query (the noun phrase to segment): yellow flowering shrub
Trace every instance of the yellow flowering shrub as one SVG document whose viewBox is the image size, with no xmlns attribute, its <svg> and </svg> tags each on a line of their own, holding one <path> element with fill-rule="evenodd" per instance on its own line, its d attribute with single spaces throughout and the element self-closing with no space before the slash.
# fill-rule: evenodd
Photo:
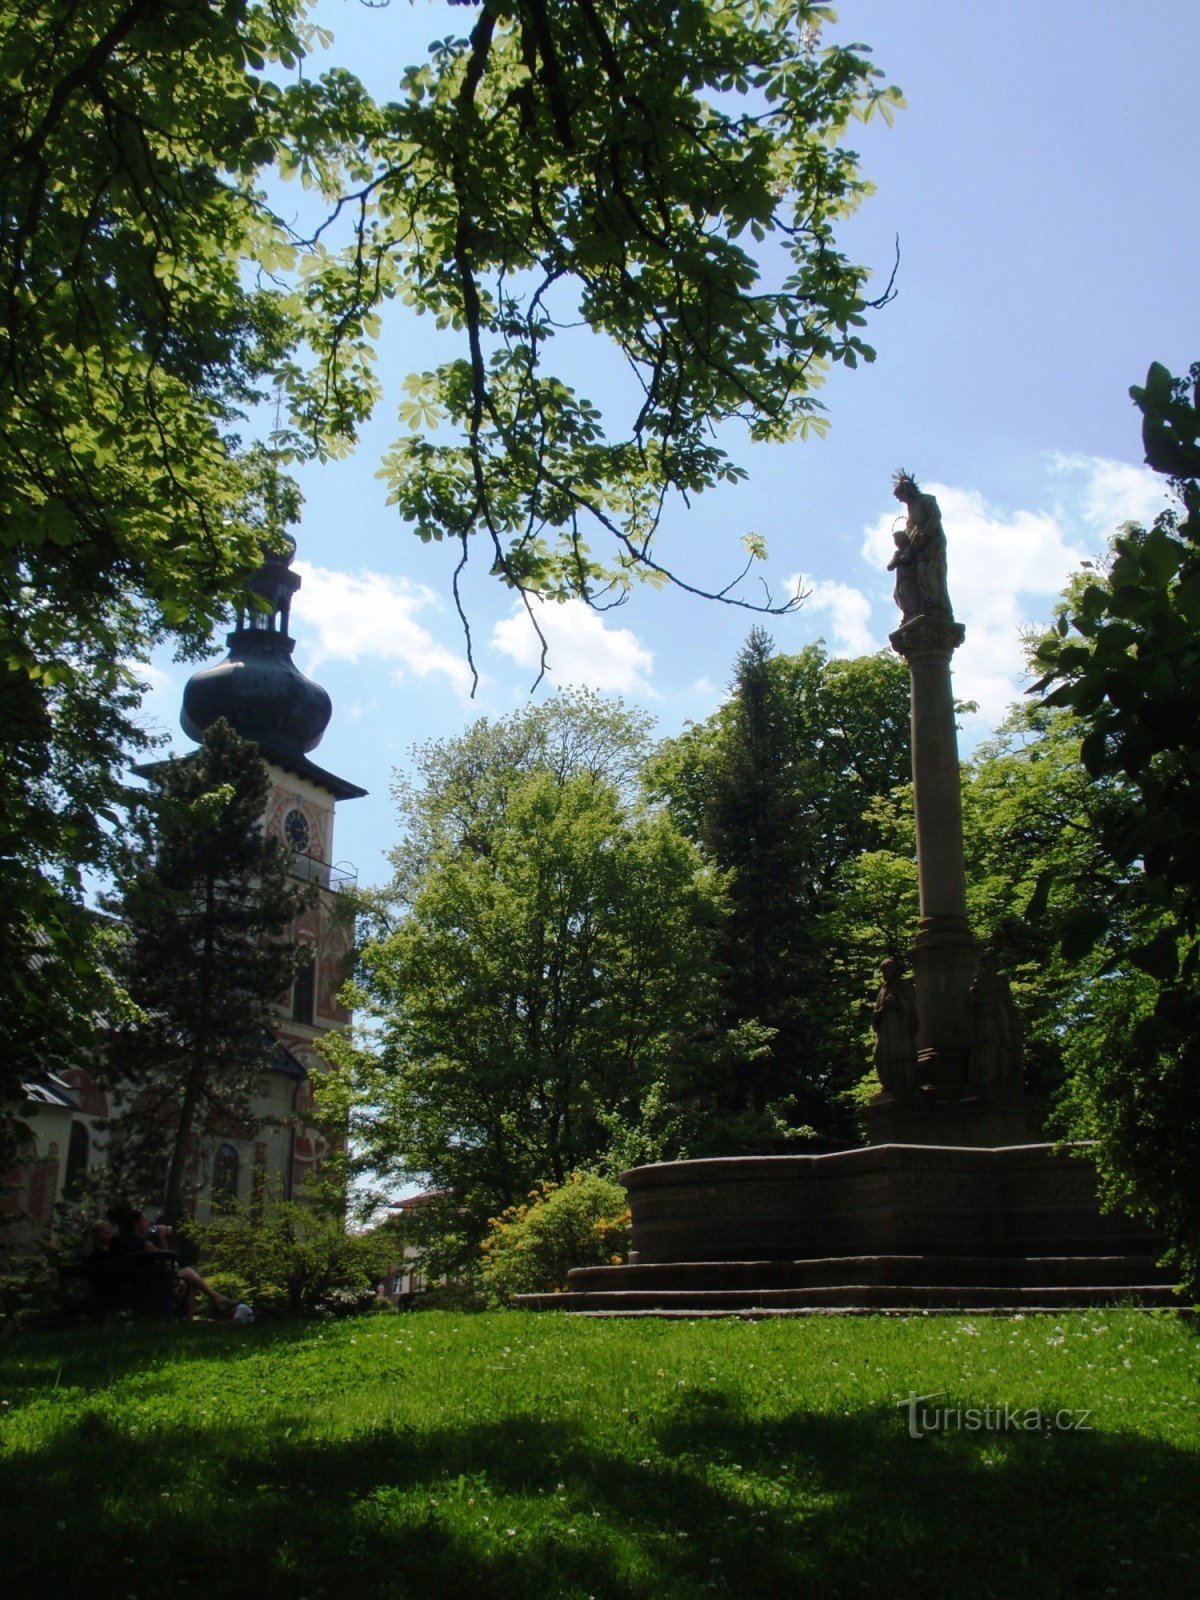
<svg viewBox="0 0 1200 1600">
<path fill-rule="evenodd" d="M 566 1290 L 568 1273 L 571 1267 L 616 1264 L 624 1260 L 629 1212 L 621 1184 L 595 1174 L 574 1172 L 560 1185 L 545 1181 L 531 1192 L 525 1204 L 508 1208 L 500 1217 L 492 1219 L 481 1247 L 483 1281 L 490 1303 L 501 1305 L 517 1294 Z"/>
</svg>

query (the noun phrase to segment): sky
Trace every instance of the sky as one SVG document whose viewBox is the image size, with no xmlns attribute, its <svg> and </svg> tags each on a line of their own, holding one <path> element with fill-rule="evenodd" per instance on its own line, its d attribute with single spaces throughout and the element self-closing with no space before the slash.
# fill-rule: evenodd
<svg viewBox="0 0 1200 1600">
<path fill-rule="evenodd" d="M 1200 169 L 1194 143 L 1194 71 L 1200 56 L 1200 8 L 1190 1 L 1040 0 L 845 0 L 827 38 L 863 42 L 908 101 L 890 129 L 877 120 L 852 135 L 875 192 L 840 230 L 840 246 L 886 284 L 899 238 L 898 294 L 864 330 L 877 362 L 833 377 L 822 393 L 832 424 L 826 439 L 737 449 L 749 479 L 670 512 L 656 554 L 690 580 L 719 587 L 742 565 L 742 534 L 764 535 L 770 555 L 761 570 L 776 597 L 802 586 L 810 595 L 797 612 L 773 619 L 646 585 L 618 610 L 597 616 L 578 602 L 543 609 L 551 670 L 537 697 L 579 683 L 648 708 L 665 737 L 718 708 L 748 629 L 762 619 L 782 653 L 821 639 L 832 656 L 879 651 L 898 621 L 887 567 L 896 512 L 890 477 L 902 466 L 938 497 L 947 534 L 950 593 L 967 640 L 953 659 L 956 696 L 979 703 L 960 731 L 966 755 L 1023 692 L 1021 629 L 1047 620 L 1064 582 L 1122 520 L 1149 520 L 1167 503 L 1163 483 L 1143 466 L 1137 414 L 1127 393 L 1156 359 L 1178 374 L 1200 355 Z M 386 505 L 378 459 L 400 431 L 395 415 L 405 374 L 437 360 L 428 330 L 395 309 L 379 357 L 386 395 L 351 458 L 297 472 L 307 502 L 296 534 L 302 586 L 291 613 L 297 665 L 331 692 L 334 720 L 312 759 L 370 792 L 339 807 L 336 853 L 367 884 L 381 882 L 398 832 L 389 795 L 394 770 L 408 768 L 413 747 L 527 705 L 537 670 L 537 640 L 509 596 L 476 560 L 465 588 L 481 681 L 475 693 L 449 588 L 457 547 L 421 544 Z M 432 39 L 469 27 L 471 12 L 434 0 L 369 7 L 356 0 L 320 0 L 314 17 L 336 37 L 327 62 L 354 70 L 382 98 Z M 177 710 L 189 667 L 156 658 L 145 716 L 185 751 Z M 586 392 L 589 373 L 563 374 Z"/>
</svg>

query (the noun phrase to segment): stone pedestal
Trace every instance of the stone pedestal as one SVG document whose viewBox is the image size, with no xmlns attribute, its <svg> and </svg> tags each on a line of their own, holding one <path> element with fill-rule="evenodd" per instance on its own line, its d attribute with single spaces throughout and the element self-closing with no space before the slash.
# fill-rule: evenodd
<svg viewBox="0 0 1200 1600">
<path fill-rule="evenodd" d="M 519 1296 L 520 1306 L 605 1316 L 793 1316 L 882 1311 L 1046 1311 L 1118 1303 L 1158 1306 L 1177 1305 L 1169 1276 L 1154 1265 L 1161 1243 L 1128 1217 L 1100 1215 L 1091 1165 L 1044 1144 L 986 1149 L 903 1143 L 814 1156 L 693 1160 L 639 1167 L 622 1175 L 632 1213 L 629 1265 L 574 1269 L 566 1293 Z"/>
<path fill-rule="evenodd" d="M 880 1094 L 867 1112 L 867 1127 L 873 1142 L 993 1146 L 1026 1142 L 1033 1136 L 1025 1114 L 1015 1061 L 1005 1081 L 981 1082 L 979 1050 L 980 1019 L 974 1001 L 982 954 L 968 924 L 959 765 L 950 659 L 966 634 L 947 609 L 910 617 L 891 636 L 891 645 L 908 663 L 911 680 L 912 764 L 921 922 L 911 952 L 916 1020 L 916 1064 L 905 1087 Z M 988 1070 L 997 1066 L 994 1048 Z"/>
<path fill-rule="evenodd" d="M 950 664 L 952 653 L 963 641 L 966 630 L 949 615 L 933 614 L 914 617 L 891 635 L 892 647 L 908 661 L 912 685 L 911 698 L 912 757 L 920 908 L 919 930 L 910 956 L 916 993 L 918 1082 L 943 1100 L 965 1094 L 974 1026 L 968 995 L 978 967 L 980 950 L 970 932 L 967 915 L 959 765 Z"/>
<path fill-rule="evenodd" d="M 1153 1242 L 1146 1228 L 1121 1214 L 1102 1215 L 1097 1204 L 1094 1172 L 1089 1162 L 1042 1144 L 997 1148 L 881 1144 L 815 1156 L 716 1158 L 647 1165 L 621 1174 L 631 1209 L 631 1263 L 798 1259 L 827 1256 L 910 1253 L 962 1256 L 1098 1255 L 1129 1248 L 1145 1250 Z"/>
<path fill-rule="evenodd" d="M 930 1084 L 914 1096 L 879 1094 L 865 1110 L 864 1120 L 870 1146 L 889 1144 L 991 1148 L 1031 1144 L 1041 1137 L 1021 1098 L 1003 1098 L 959 1093 L 940 1095 Z"/>
</svg>

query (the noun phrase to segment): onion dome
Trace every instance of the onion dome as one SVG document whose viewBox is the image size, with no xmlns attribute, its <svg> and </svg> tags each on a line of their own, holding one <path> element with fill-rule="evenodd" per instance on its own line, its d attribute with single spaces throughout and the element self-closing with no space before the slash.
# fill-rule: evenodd
<svg viewBox="0 0 1200 1600">
<path fill-rule="evenodd" d="M 214 722 L 223 717 L 239 735 L 296 759 L 318 746 L 333 713 L 328 691 L 302 674 L 291 659 L 295 643 L 288 633 L 291 600 L 302 581 L 291 569 L 296 544 L 289 538 L 286 552 L 264 551 L 264 563 L 246 584 L 249 592 L 267 605 L 250 602 L 238 608 L 236 628 L 227 636 L 228 654 L 222 661 L 194 672 L 184 690 L 181 722 L 184 732 L 197 741 Z"/>
</svg>

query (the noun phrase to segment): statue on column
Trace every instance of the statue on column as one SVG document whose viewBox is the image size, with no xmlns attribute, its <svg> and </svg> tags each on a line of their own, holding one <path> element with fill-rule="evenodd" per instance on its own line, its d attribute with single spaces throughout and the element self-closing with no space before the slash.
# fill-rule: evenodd
<svg viewBox="0 0 1200 1600">
<path fill-rule="evenodd" d="M 946 541 L 937 498 L 921 491 L 915 479 L 903 469 L 894 474 L 893 493 L 906 507 L 905 527 L 894 533 L 896 551 L 887 569 L 896 573 L 894 597 L 906 622 L 919 615 L 934 613 L 953 619 L 947 586 Z"/>
<path fill-rule="evenodd" d="M 977 974 L 969 992 L 969 1002 L 974 1018 L 974 1038 L 971 1050 L 968 1075 L 969 1084 L 973 1087 L 1003 1094 L 1019 1094 L 1022 1088 L 1022 1042 L 1020 1018 L 1008 980 L 998 969 L 997 959 L 990 951 L 981 956 Z"/>
<path fill-rule="evenodd" d="M 889 958 L 882 963 L 880 970 L 883 981 L 876 999 L 871 1025 L 875 1033 L 874 1064 L 882 1089 L 889 1093 L 904 1093 L 918 1088 L 916 1043 L 917 1023 L 915 992 L 912 982 L 904 977 L 902 962 Z"/>
</svg>

